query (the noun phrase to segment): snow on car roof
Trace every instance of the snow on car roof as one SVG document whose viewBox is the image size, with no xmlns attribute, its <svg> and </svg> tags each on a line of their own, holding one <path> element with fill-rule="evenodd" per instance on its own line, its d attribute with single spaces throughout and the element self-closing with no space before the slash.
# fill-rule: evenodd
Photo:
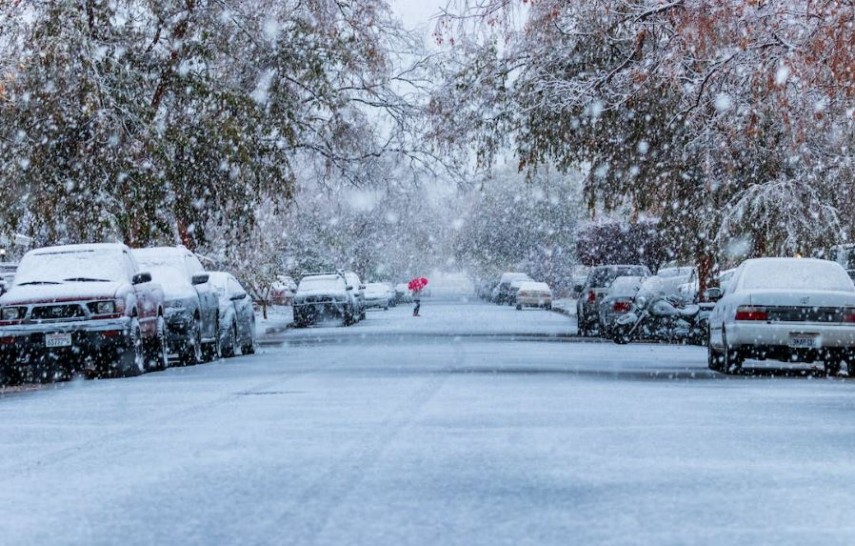
<svg viewBox="0 0 855 546">
<path fill-rule="evenodd" d="M 663 278 L 680 277 L 687 277 L 691 275 L 694 269 L 693 267 L 689 266 L 682 266 L 676 267 L 661 268 L 657 273 L 658 276 Z"/>
<path fill-rule="evenodd" d="M 188 250 L 177 247 L 148 247 L 150 248 L 133 249 L 132 251 L 137 261 L 147 263 L 155 263 L 167 261 L 171 262 L 181 258 Z"/>
<path fill-rule="evenodd" d="M 644 279 L 642 276 L 620 276 L 614 280 L 609 289 L 609 295 L 634 295 L 639 289 Z"/>
<path fill-rule="evenodd" d="M 14 281 L 15 286 L 37 282 L 64 282 L 69 279 L 78 279 L 89 278 L 113 281 L 127 280 L 127 273 L 121 254 L 127 247 L 119 243 L 97 243 L 46 247 L 29 251 L 21 260 Z"/>
<path fill-rule="evenodd" d="M 544 282 L 528 281 L 523 281 L 520 285 L 520 290 L 529 291 L 533 291 L 537 290 L 544 291 L 551 291 L 551 290 L 548 284 Z"/>
<path fill-rule="evenodd" d="M 340 290 L 345 283 L 344 279 L 338 275 L 318 275 L 314 276 L 307 276 L 302 278 L 298 287 L 298 293 L 305 291 L 312 290 L 333 289 Z"/>
<path fill-rule="evenodd" d="M 743 270 L 739 278 L 737 290 L 810 290 L 855 292 L 855 286 L 843 267 L 833 261 L 805 258 L 757 258 L 746 260 L 742 266 Z"/>
</svg>

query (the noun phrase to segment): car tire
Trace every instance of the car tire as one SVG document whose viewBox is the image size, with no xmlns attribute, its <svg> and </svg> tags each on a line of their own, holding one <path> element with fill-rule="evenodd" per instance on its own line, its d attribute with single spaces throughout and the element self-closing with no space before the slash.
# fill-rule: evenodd
<svg viewBox="0 0 855 546">
<path fill-rule="evenodd" d="M 194 365 L 202 362 L 203 355 L 202 354 L 201 329 L 198 320 L 194 318 L 188 330 L 186 339 L 182 348 L 180 358 L 182 365 Z"/>
<path fill-rule="evenodd" d="M 155 339 L 153 339 L 149 357 L 147 370 L 165 370 L 168 366 L 168 340 L 167 336 L 166 323 L 163 315 L 159 315 L 157 319 Z"/>
<path fill-rule="evenodd" d="M 119 373 L 125 377 L 131 377 L 140 375 L 146 371 L 146 359 L 145 348 L 138 319 L 136 316 L 131 319 L 129 330 L 129 342 L 130 346 L 121 354 L 119 361 Z"/>
<path fill-rule="evenodd" d="M 239 344 L 238 332 L 236 322 L 232 321 L 229 330 L 230 334 L 227 343 L 221 347 L 221 356 L 225 358 L 235 357 Z"/>
<path fill-rule="evenodd" d="M 219 319 L 217 319 L 214 337 L 213 341 L 208 343 L 203 346 L 203 361 L 207 363 L 221 358 L 220 330 Z"/>
<path fill-rule="evenodd" d="M 721 353 L 715 350 L 712 346 L 708 339 L 707 343 L 708 353 L 708 367 L 709 369 L 717 372 L 721 372 L 723 368 L 723 359 Z"/>
<path fill-rule="evenodd" d="M 247 355 L 254 354 L 256 351 L 256 345 L 255 324 L 254 319 L 250 327 L 250 338 L 249 343 L 241 345 L 241 355 Z"/>
<path fill-rule="evenodd" d="M 834 377 L 840 375 L 842 367 L 842 360 L 838 357 L 828 357 L 828 359 L 824 361 L 826 375 L 830 377 Z"/>
<path fill-rule="evenodd" d="M 632 339 L 631 333 L 632 327 L 631 325 L 615 324 L 612 328 L 611 335 L 611 339 L 617 344 L 621 344 L 621 345 L 630 343 Z"/>
<path fill-rule="evenodd" d="M 516 310 L 520 311 L 521 309 L 522 311 L 522 306 L 521 304 L 517 304 L 516 306 Z"/>
</svg>

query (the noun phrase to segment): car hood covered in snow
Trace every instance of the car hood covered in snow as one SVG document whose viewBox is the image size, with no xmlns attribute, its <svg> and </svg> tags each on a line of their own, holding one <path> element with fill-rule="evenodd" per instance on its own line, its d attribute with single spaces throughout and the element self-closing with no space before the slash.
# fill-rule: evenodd
<svg viewBox="0 0 855 546">
<path fill-rule="evenodd" d="M 47 284 L 19 285 L 15 286 L 6 294 L 0 297 L 0 304 L 6 305 L 15 304 L 67 301 L 106 299 L 115 297 L 117 292 L 125 283 L 111 281 L 109 282 L 65 282 L 58 284 Z"/>
</svg>

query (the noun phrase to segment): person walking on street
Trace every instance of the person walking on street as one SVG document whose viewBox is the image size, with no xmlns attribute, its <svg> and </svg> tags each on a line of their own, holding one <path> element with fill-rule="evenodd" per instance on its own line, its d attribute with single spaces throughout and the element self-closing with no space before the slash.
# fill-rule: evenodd
<svg viewBox="0 0 855 546">
<path fill-rule="evenodd" d="M 420 301 L 425 287 L 428 283 L 428 279 L 424 277 L 419 277 L 411 280 L 408 284 L 408 288 L 412 293 L 413 300 L 415 304 L 413 312 L 413 317 L 419 317 L 420 305 Z"/>
<path fill-rule="evenodd" d="M 413 317 L 419 317 L 420 303 L 422 289 L 418 289 L 413 291 L 413 299 L 415 306 L 413 312 Z"/>
</svg>

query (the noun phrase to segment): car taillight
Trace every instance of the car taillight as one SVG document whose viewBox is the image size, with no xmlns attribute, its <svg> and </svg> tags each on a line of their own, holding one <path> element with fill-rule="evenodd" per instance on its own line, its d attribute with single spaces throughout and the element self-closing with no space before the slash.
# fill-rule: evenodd
<svg viewBox="0 0 855 546">
<path fill-rule="evenodd" d="M 842 322 L 849 323 L 855 323 L 855 309 L 849 308 L 843 310 Z"/>
<path fill-rule="evenodd" d="M 588 292 L 587 301 L 590 303 L 594 303 L 596 300 L 596 294 L 593 290 Z"/>
<path fill-rule="evenodd" d="M 631 307 L 631 303 L 626 301 L 617 301 L 613 303 L 612 309 L 616 312 L 623 313 L 630 311 Z"/>
<path fill-rule="evenodd" d="M 763 321 L 768 320 L 768 313 L 766 309 L 762 307 L 746 306 L 739 306 L 736 311 L 735 320 L 740 321 Z"/>
</svg>

